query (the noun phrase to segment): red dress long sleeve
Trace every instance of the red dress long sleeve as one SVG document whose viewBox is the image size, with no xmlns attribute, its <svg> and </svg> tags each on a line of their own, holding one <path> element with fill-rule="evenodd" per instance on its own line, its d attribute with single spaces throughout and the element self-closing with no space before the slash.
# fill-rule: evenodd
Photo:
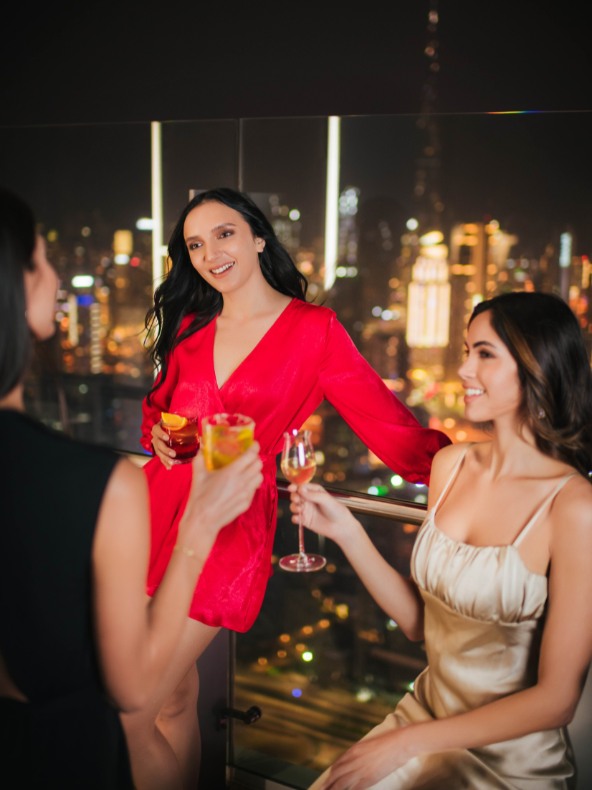
<svg viewBox="0 0 592 790">
<path fill-rule="evenodd" d="M 178 345 L 171 354 L 165 383 L 154 393 L 151 406 L 143 402 L 142 446 L 151 452 L 151 426 L 160 419 L 160 411 L 177 411 L 200 420 L 208 414 L 219 412 L 239 412 L 253 417 L 264 463 L 264 480 L 247 511 L 221 531 L 199 578 L 189 616 L 207 624 L 244 632 L 251 627 L 260 610 L 270 572 L 277 511 L 276 456 L 281 452 L 284 432 L 299 428 L 326 398 L 362 441 L 392 470 L 411 482 L 428 483 L 433 454 L 450 441 L 444 433 L 423 427 L 391 391 L 356 348 L 334 311 L 293 298 L 259 343 L 219 388 L 214 373 L 213 353 L 216 319 Z M 191 475 L 191 464 L 177 465 L 168 471 L 156 456 L 145 465 L 151 498 L 152 536 L 148 591 L 152 595 L 160 582 L 175 543 L 179 520 L 187 500 Z"/>
</svg>

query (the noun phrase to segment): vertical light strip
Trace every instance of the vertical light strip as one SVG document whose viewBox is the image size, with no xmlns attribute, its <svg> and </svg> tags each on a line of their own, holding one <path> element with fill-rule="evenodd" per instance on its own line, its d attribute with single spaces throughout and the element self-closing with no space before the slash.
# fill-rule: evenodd
<svg viewBox="0 0 592 790">
<path fill-rule="evenodd" d="M 152 208 L 152 267 L 153 287 L 156 288 L 161 282 L 164 275 L 163 228 L 162 183 L 162 160 L 161 127 L 160 122 L 151 122 L 151 186 Z"/>
<path fill-rule="evenodd" d="M 155 290 L 162 281 L 164 274 L 163 223 L 162 184 L 162 157 L 161 126 L 160 122 L 151 122 L 151 191 L 152 213 L 152 274 L 153 290 Z M 160 370 L 155 366 L 153 373 L 155 378 Z"/>
<path fill-rule="evenodd" d="M 330 289 L 335 281 L 337 261 L 339 221 L 339 186 L 340 144 L 340 117 L 331 115 L 328 119 L 328 138 L 325 221 L 325 256 L 324 264 L 325 268 L 324 287 L 326 291 Z"/>
</svg>

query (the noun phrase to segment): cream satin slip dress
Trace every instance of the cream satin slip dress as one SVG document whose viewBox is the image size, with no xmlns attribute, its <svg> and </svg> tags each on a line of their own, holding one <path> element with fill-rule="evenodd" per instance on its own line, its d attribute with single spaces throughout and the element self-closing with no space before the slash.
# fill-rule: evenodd
<svg viewBox="0 0 592 790">
<path fill-rule="evenodd" d="M 428 513 L 418 533 L 411 557 L 411 571 L 425 604 L 425 643 L 428 665 L 416 679 L 413 692 L 405 695 L 391 714 L 367 734 L 365 739 L 408 724 L 444 718 L 469 711 L 536 683 L 542 622 L 547 600 L 547 577 L 527 570 L 518 551 L 519 545 L 566 482 L 577 473 L 566 475 L 549 492 L 512 544 L 499 546 L 475 546 L 452 539 L 438 529 L 435 522 L 438 507 L 455 480 L 464 459 L 464 453 L 458 460 L 436 504 Z M 534 732 L 519 738 L 474 749 L 464 749 L 418 756 L 373 786 L 371 790 L 446 790 L 502 788 L 544 790 L 575 787 L 573 756 L 566 728 Z M 323 786 L 326 770 L 309 789 L 317 790 Z"/>
</svg>

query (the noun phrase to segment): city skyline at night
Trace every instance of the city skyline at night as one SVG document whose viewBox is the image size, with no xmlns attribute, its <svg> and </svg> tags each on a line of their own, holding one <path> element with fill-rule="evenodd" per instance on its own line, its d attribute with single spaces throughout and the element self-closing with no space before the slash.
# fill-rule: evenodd
<svg viewBox="0 0 592 790">
<path fill-rule="evenodd" d="M 71 436 L 116 448 L 140 463 L 141 402 L 155 373 L 143 344 L 143 321 L 154 288 L 152 233 L 137 227 L 138 218 L 153 218 L 151 124 L 158 121 L 162 138 L 162 228 L 164 243 L 193 188 L 236 186 L 256 197 L 311 284 L 309 297 L 334 309 L 367 360 L 418 419 L 461 441 L 484 437 L 465 419 L 457 372 L 469 305 L 493 290 L 543 288 L 560 292 L 573 307 L 592 347 L 592 155 L 590 7 L 545 7 L 535 0 L 499 0 L 494 4 L 422 0 L 369 4 L 351 10 L 320 2 L 309 15 L 299 8 L 193 4 L 92 3 L 68 3 L 11 9 L 0 57 L 0 182 L 30 201 L 48 241 L 49 257 L 60 275 L 58 333 L 39 349 L 25 395 L 28 412 Z M 328 567 L 316 575 L 280 573 L 276 559 L 295 548 L 297 538 L 278 464 L 279 512 L 269 584 L 261 614 L 247 634 L 221 633 L 200 666 L 204 767 L 231 774 L 237 766 L 264 783 L 302 787 L 393 707 L 426 661 L 423 642 L 411 643 L 371 600 L 337 544 L 307 533 L 306 546 L 327 556 Z M 387 560 L 404 574 L 427 501 L 428 486 L 410 484 L 374 456 L 326 401 L 309 420 L 319 459 L 316 479 L 350 506 Z M 339 274 L 331 290 L 324 291 L 327 172 L 327 118 L 340 118 L 339 197 L 356 203 L 349 216 L 341 215 Z M 258 705 L 263 715 L 255 724 L 217 718 L 221 700 L 236 710 Z M 115 238 L 121 230 L 130 235 L 130 261 L 116 263 Z M 440 255 L 431 258 L 420 238 L 440 226 Z M 590 728 L 589 709 L 580 731 L 580 752 L 586 755 Z M 497 232 L 504 252 L 497 257 L 489 242 Z M 437 29 L 429 30 L 428 11 L 438 7 Z M 474 248 L 461 240 L 473 235 Z"/>
</svg>

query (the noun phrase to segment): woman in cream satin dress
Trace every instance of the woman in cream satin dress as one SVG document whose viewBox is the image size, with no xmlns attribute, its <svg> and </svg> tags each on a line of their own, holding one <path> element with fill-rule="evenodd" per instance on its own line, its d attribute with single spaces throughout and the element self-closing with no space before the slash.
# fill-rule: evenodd
<svg viewBox="0 0 592 790">
<path fill-rule="evenodd" d="M 358 520 L 319 485 L 291 486 L 294 520 L 301 509 L 306 526 L 337 542 L 375 600 L 411 640 L 425 640 L 427 666 L 391 714 L 337 760 L 312 786 L 315 790 L 399 790 L 403 788 L 444 790 L 506 788 L 545 790 L 576 787 L 577 774 L 566 728 L 576 711 L 592 656 L 592 485 L 592 384 L 589 358 L 576 317 L 563 299 L 549 294 L 514 292 L 478 304 L 468 324 L 466 358 L 458 371 L 465 391 L 466 418 L 491 430 L 491 441 L 453 444 L 439 451 L 433 462 L 427 514 L 417 536 L 411 559 L 411 579 L 403 578 L 378 554 Z"/>
</svg>

